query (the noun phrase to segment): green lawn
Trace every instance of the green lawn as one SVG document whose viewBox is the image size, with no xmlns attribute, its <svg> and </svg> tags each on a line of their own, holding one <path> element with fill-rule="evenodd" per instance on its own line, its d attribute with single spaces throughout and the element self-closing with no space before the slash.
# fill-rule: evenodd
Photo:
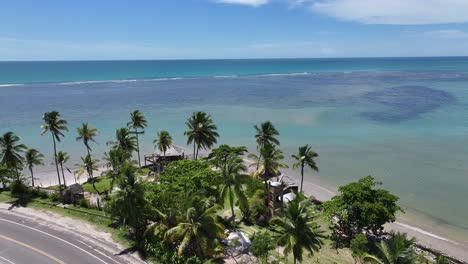
<svg viewBox="0 0 468 264">
<path fill-rule="evenodd" d="M 98 191 L 101 192 L 109 191 L 110 189 L 111 179 L 108 177 L 98 177 L 94 179 L 95 181 L 95 185 Z M 96 193 L 97 193 L 93 186 L 91 182 L 89 182 L 82 184 L 83 187 L 85 192 Z"/>
</svg>

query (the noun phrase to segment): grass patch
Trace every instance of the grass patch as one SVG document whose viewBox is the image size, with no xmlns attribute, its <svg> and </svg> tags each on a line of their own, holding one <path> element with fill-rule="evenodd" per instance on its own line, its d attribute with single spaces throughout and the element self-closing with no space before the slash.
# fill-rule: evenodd
<svg viewBox="0 0 468 264">
<path fill-rule="evenodd" d="M 97 177 L 95 178 L 94 178 L 96 189 L 101 193 L 106 191 L 110 191 L 111 185 L 111 179 L 108 177 Z M 85 192 L 96 193 L 97 193 L 93 186 L 92 182 L 87 182 L 83 184 L 82 185 Z"/>
</svg>

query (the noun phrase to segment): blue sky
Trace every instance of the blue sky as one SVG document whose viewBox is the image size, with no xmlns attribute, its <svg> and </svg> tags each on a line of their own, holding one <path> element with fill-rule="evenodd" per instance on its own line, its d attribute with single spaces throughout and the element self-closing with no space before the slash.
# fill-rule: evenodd
<svg viewBox="0 0 468 264">
<path fill-rule="evenodd" d="M 0 60 L 78 60 L 101 59 L 154 59 L 237 58 L 322 57 L 452 56 L 468 55 L 468 0 L 167 0 L 85 0 L 75 1 L 53 0 L 0 0 Z"/>
</svg>

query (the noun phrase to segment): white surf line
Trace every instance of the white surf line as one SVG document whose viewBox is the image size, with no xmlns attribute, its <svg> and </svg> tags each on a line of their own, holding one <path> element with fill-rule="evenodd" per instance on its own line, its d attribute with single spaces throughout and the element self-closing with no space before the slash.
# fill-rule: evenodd
<svg viewBox="0 0 468 264">
<path fill-rule="evenodd" d="M 108 264 L 108 263 L 96 256 L 87 251 L 82 248 L 75 245 L 63 239 L 48 233 L 38 229 L 30 227 L 26 225 L 14 222 L 6 219 L 0 218 L 0 220 L 6 222 L 24 227 L 38 232 L 56 239 L 65 243 L 77 249 L 82 251 L 103 263 Z"/>
<path fill-rule="evenodd" d="M 0 259 L 6 261 L 6 262 L 11 264 L 15 264 L 15 263 L 1 256 L 0 255 Z"/>
<path fill-rule="evenodd" d="M 456 242 L 438 235 L 431 233 L 420 228 L 416 227 L 406 224 L 398 222 L 395 222 L 395 224 L 416 232 L 432 237 L 440 240 L 452 243 L 457 245 L 461 245 L 460 244 Z"/>
</svg>

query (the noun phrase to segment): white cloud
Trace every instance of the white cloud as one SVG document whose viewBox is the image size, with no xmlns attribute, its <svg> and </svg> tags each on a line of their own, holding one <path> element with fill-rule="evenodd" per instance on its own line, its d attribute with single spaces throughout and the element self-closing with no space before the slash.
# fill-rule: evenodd
<svg viewBox="0 0 468 264">
<path fill-rule="evenodd" d="M 429 37 L 444 39 L 468 39 L 468 32 L 456 29 L 446 29 L 444 30 L 436 30 L 424 32 L 423 35 Z"/>
<path fill-rule="evenodd" d="M 289 0 L 304 5 L 309 5 L 312 10 L 341 20 L 358 22 L 368 24 L 384 24 L 407 25 L 430 24 L 459 23 L 463 23 L 468 22 L 468 0 L 317 0 L 313 1 L 303 0 Z"/>
<path fill-rule="evenodd" d="M 218 0 L 215 2 L 230 4 L 234 4 L 247 5 L 256 7 L 267 4 L 270 1 L 268 0 Z"/>
</svg>

